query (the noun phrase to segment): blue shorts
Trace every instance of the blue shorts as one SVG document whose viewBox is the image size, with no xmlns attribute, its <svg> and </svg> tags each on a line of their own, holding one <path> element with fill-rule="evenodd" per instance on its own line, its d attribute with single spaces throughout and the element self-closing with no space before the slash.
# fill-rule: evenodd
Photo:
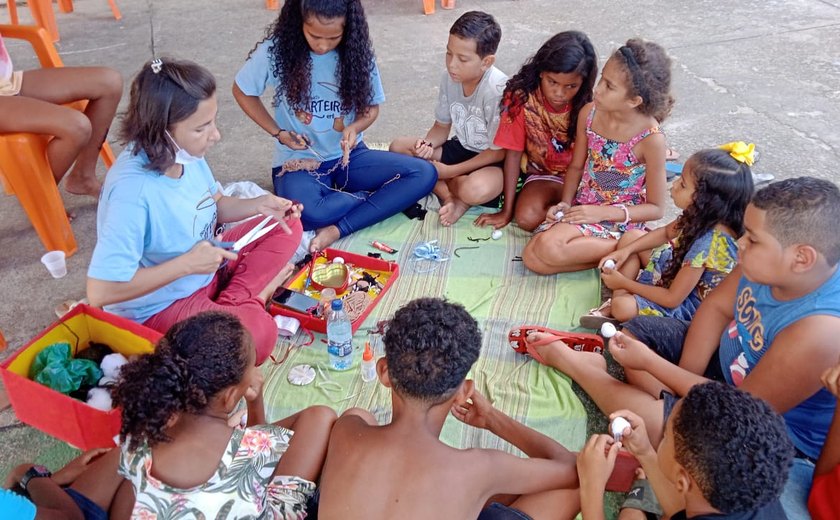
<svg viewBox="0 0 840 520">
<path fill-rule="evenodd" d="M 530 516 L 514 508 L 496 502 L 492 502 L 487 508 L 483 509 L 479 515 L 477 520 L 533 520 Z"/>
<path fill-rule="evenodd" d="M 82 512 L 84 516 L 85 520 L 108 520 L 108 513 L 105 511 L 95 503 L 79 492 L 71 488 L 65 488 L 65 492 L 70 496 Z"/>
<path fill-rule="evenodd" d="M 638 316 L 622 324 L 622 328 L 630 333 L 640 341 L 644 343 L 661 357 L 676 365 L 680 360 L 683 348 L 683 344 L 689 327 L 690 322 L 674 318 L 655 316 Z M 720 382 L 726 382 L 721 366 L 717 351 L 710 360 L 704 372 L 703 376 L 709 379 Z"/>
</svg>

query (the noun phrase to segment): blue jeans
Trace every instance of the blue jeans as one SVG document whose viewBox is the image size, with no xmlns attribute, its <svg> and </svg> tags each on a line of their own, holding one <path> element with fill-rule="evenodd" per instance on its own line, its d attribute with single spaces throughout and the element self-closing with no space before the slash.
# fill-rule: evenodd
<svg viewBox="0 0 840 520">
<path fill-rule="evenodd" d="M 429 161 L 394 153 L 367 149 L 364 143 L 360 143 L 351 151 L 349 165 L 347 169 L 337 164 L 341 159 L 324 162 L 313 172 L 303 170 L 287 172 L 279 176 L 280 166 L 272 170 L 275 193 L 279 196 L 301 202 L 304 206 L 302 221 L 304 230 L 313 230 L 336 224 L 342 237 L 381 221 L 407 208 L 432 191 L 437 180 L 437 171 Z"/>
<path fill-rule="evenodd" d="M 810 520 L 810 515 L 807 509 L 807 502 L 813 480 L 815 466 L 813 462 L 800 458 L 794 458 L 785 486 L 780 499 L 783 508 L 789 520 Z"/>
</svg>

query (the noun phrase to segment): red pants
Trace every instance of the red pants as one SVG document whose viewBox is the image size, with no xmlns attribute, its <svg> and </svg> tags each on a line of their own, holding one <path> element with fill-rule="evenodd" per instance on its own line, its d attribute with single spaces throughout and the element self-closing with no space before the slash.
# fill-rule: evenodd
<svg viewBox="0 0 840 520">
<path fill-rule="evenodd" d="M 256 350 L 256 364 L 261 365 L 274 349 L 278 336 L 277 326 L 265 308 L 266 304 L 258 295 L 288 262 L 300 243 L 302 230 L 299 219 L 289 223 L 292 233 L 287 235 L 279 226 L 238 252 L 238 260 L 230 262 L 217 272 L 210 284 L 187 297 L 175 301 L 168 307 L 145 321 L 144 325 L 164 333 L 174 324 L 201 312 L 211 310 L 227 312 L 238 317 L 253 338 Z M 223 241 L 234 241 L 240 238 L 263 219 L 254 218 L 224 233 L 222 237 Z"/>
</svg>

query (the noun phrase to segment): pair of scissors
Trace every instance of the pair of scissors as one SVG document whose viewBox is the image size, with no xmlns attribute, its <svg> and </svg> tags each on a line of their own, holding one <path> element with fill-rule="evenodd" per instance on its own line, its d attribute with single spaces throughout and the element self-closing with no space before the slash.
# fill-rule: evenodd
<svg viewBox="0 0 840 520">
<path fill-rule="evenodd" d="M 327 160 L 318 152 L 314 149 L 311 145 L 310 139 L 304 135 L 299 136 L 304 141 L 307 150 L 313 154 L 316 158 L 322 162 L 327 162 Z"/>
<path fill-rule="evenodd" d="M 224 249 L 237 253 L 246 246 L 260 238 L 276 227 L 280 223 L 276 222 L 270 225 L 266 225 L 274 218 L 269 215 L 242 237 L 238 240 L 234 242 L 230 241 L 219 241 L 214 239 L 208 240 L 212 245 Z M 227 263 L 226 259 L 219 267 L 224 267 Z"/>
</svg>

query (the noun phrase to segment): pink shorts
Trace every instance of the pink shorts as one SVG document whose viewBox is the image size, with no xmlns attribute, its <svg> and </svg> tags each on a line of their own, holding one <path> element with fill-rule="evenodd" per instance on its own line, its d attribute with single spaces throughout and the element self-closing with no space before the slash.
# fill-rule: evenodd
<svg viewBox="0 0 840 520">
<path fill-rule="evenodd" d="M 252 336 L 256 350 L 256 364 L 260 365 L 274 349 L 278 335 L 277 327 L 271 316 L 266 310 L 266 303 L 258 295 L 290 260 L 301 240 L 302 228 L 300 220 L 289 224 L 292 234 L 287 234 L 278 226 L 268 233 L 239 252 L 237 260 L 230 262 L 216 274 L 210 284 L 187 297 L 175 301 L 170 306 L 146 320 L 144 325 L 164 333 L 174 324 L 201 312 L 210 310 L 223 311 L 237 316 Z M 225 241 L 234 241 L 240 238 L 263 219 L 254 218 L 224 233 L 221 239 Z"/>
</svg>

